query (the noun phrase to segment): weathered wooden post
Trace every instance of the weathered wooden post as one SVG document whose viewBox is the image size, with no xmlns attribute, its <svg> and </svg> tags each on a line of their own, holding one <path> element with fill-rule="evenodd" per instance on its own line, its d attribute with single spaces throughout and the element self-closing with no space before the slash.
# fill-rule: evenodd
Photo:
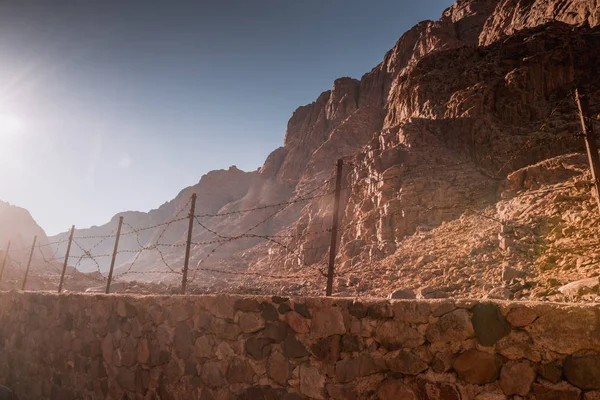
<svg viewBox="0 0 600 400">
<path fill-rule="evenodd" d="M 598 153 L 598 148 L 592 122 L 589 116 L 590 114 L 588 100 L 586 96 L 582 94 L 578 87 L 575 91 L 575 98 L 578 108 L 583 134 L 585 138 L 587 152 L 592 178 L 595 188 L 595 193 L 594 193 L 600 212 L 600 159 Z"/>
<path fill-rule="evenodd" d="M 9 241 L 6 248 L 5 253 L 3 260 L 2 265 L 0 268 L 0 283 L 2 280 L 2 278 L 5 268 L 8 257 L 11 244 L 11 241 Z"/>
<path fill-rule="evenodd" d="M 339 206 L 340 201 L 343 161 L 344 160 L 340 159 L 337 162 L 336 179 L 332 220 L 330 252 L 328 271 L 327 279 L 326 296 L 331 296 L 332 294 L 333 287 L 334 267 L 336 255 L 337 240 L 338 232 Z"/>
<path fill-rule="evenodd" d="M 110 288 L 113 275 L 114 267 L 118 251 L 118 247 L 123 220 L 123 216 L 120 216 L 116 235 L 114 248 L 111 263 L 107 284 L 105 292 L 106 294 L 110 293 Z"/>
<path fill-rule="evenodd" d="M 31 263 L 35 247 L 37 240 L 37 236 L 34 236 L 34 238 L 29 257 L 25 273 L 24 279 L 22 284 L 22 288 L 21 290 L 25 291 L 26 284 Z"/>
<path fill-rule="evenodd" d="M 185 294 L 186 292 L 187 279 L 191 246 L 192 235 L 195 215 L 196 193 L 193 193 L 191 199 L 191 203 L 189 217 L 189 222 L 186 249 L 183 272 L 182 283 L 181 294 Z"/>
<path fill-rule="evenodd" d="M 69 238 L 66 252 L 61 276 L 58 291 L 58 293 L 61 293 L 63 285 L 66 270 L 70 253 L 75 227 L 73 224 L 70 234 Z"/>
</svg>

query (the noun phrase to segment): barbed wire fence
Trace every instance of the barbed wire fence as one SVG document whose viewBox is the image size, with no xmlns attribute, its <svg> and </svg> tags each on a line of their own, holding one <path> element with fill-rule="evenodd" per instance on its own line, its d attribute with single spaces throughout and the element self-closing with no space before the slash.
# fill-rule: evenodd
<svg viewBox="0 0 600 400">
<path fill-rule="evenodd" d="M 313 189 L 288 200 L 249 208 L 211 213 L 195 213 L 196 194 L 177 208 L 170 219 L 156 224 L 137 227 L 120 216 L 118 229 L 102 235 L 75 235 L 75 227 L 51 243 L 39 243 L 36 236 L 32 244 L 17 248 L 11 247 L 9 242 L 0 261 L 0 283 L 9 270 L 26 270 L 21 280 L 13 278 L 12 286 L 26 290 L 30 269 L 36 270 L 36 285 L 48 290 L 58 282 L 58 293 L 65 287 L 71 290 L 85 290 L 91 281 L 99 286 L 91 289 L 110 293 L 112 284 L 128 282 L 133 278 L 146 276 L 152 278 L 166 276 L 173 278 L 167 286 L 173 291 L 177 290 L 174 281 L 181 281 L 180 293 L 186 293 L 186 284 L 196 282 L 207 274 L 230 276 L 267 278 L 275 280 L 294 280 L 318 277 L 326 278 L 326 295 L 331 295 L 333 279 L 341 273 L 351 273 L 351 269 L 336 271 L 337 246 L 342 233 L 371 220 L 391 217 L 404 211 L 378 213 L 344 223 L 344 216 L 335 215 L 342 201 L 346 203 L 361 189 L 403 179 L 404 173 L 388 175 L 340 159 L 331 177 Z M 317 229 L 305 229 L 295 232 L 288 228 L 273 235 L 263 228 L 292 207 L 309 205 L 315 202 L 324 202 L 333 209 L 330 223 Z M 240 250 L 250 249 L 263 244 L 269 249 L 273 246 L 283 253 L 291 266 L 283 270 L 266 272 L 252 269 L 247 264 L 244 268 L 220 267 L 219 261 Z M 565 140 L 581 140 L 591 129 L 591 122 L 596 117 L 589 117 L 583 134 L 538 136 L 530 135 L 520 150 L 511 154 L 494 176 L 498 177 L 507 166 L 523 154 L 537 148 L 564 143 Z M 473 207 L 458 205 L 454 207 L 423 207 L 421 211 L 438 211 L 458 213 L 473 213 L 502 225 L 503 222 Z M 473 160 L 459 159 L 450 163 L 426 166 L 418 170 L 424 172 L 438 169 L 449 170 L 475 164 Z M 587 181 L 578 184 L 564 185 L 527 192 L 525 196 L 535 196 L 570 188 L 593 187 L 595 182 Z M 226 224 L 227 218 L 246 218 L 245 228 L 237 231 Z M 228 247 L 236 251 L 225 252 L 225 257 L 218 258 L 216 253 Z M 551 115 L 564 105 L 564 99 L 552 110 Z M 119 248 L 119 240 L 127 240 L 126 248 Z M 200 232 L 201 240 L 194 240 L 194 231 Z M 536 132 L 545 132 L 546 120 Z M 83 287 L 77 282 L 82 278 L 88 279 Z M 106 250 L 106 245 L 115 244 L 112 252 Z M 110 260 L 111 269 L 107 272 L 105 267 Z M 503 154 L 489 155 L 500 159 Z M 175 234 L 169 229 L 178 226 Z M 180 234 L 186 230 L 187 239 Z M 537 243 L 538 248 L 543 248 L 543 243 Z M 357 178 L 352 184 L 350 176 Z M 190 267 L 190 260 L 196 265 Z"/>
</svg>

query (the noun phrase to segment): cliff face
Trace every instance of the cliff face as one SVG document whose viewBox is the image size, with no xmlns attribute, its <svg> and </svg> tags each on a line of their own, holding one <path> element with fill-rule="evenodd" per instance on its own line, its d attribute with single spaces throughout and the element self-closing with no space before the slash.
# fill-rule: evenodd
<svg viewBox="0 0 600 400">
<path fill-rule="evenodd" d="M 7 242 L 11 240 L 11 246 L 18 248 L 31 245 L 33 237 L 37 235 L 39 240 L 43 243 L 47 243 L 47 238 L 43 230 L 35 221 L 26 209 L 12 205 L 6 202 L 0 201 L 0 221 L 3 221 L 0 225 L 0 242 L 3 249 Z"/>
<path fill-rule="evenodd" d="M 197 214 L 226 213 L 280 202 L 330 190 L 335 159 L 345 159 L 339 266 L 341 271 L 354 271 L 392 254 L 422 227 L 434 227 L 457 218 L 467 210 L 483 208 L 498 201 L 498 186 L 512 171 L 562 153 L 582 149 L 581 140 L 572 136 L 579 130 L 571 92 L 577 79 L 594 104 L 600 95 L 600 81 L 592 69 L 599 64 L 599 5 L 597 0 L 460 0 L 444 12 L 439 21 L 423 21 L 404 34 L 379 65 L 359 79 L 342 78 L 335 81 L 332 89 L 321 94 L 314 103 L 298 108 L 289 121 L 283 147 L 275 150 L 257 172 L 245 173 L 234 168 L 206 174 L 196 186 L 185 189 L 176 199 L 148 213 L 126 213 L 125 218 L 134 228 L 162 223 L 187 212 L 184 207 L 192 192 L 198 193 Z M 210 271 L 210 267 L 263 274 L 293 272 L 323 263 L 328 251 L 329 233 L 323 231 L 331 226 L 331 197 L 247 213 L 202 218 L 195 228 L 192 264 L 208 269 L 202 273 L 203 285 L 230 279 Z M 181 246 L 119 258 L 120 271 L 180 270 L 183 263 Z M 168 226 L 125 236 L 120 248 L 132 250 L 162 242 L 182 245 L 188 222 L 180 221 Z M 78 232 L 81 236 L 108 234 L 116 227 L 116 217 L 109 224 Z M 162 275 L 131 274 L 135 278 L 162 279 Z M 239 238 L 226 243 L 206 244 L 212 241 L 225 241 L 233 236 Z M 97 268 L 93 262 L 81 262 L 88 269 Z M 244 277 L 250 286 L 260 284 Z M 108 253 L 113 243 L 106 244 L 104 249 Z M 262 235 L 271 235 L 271 240 L 260 239 Z M 100 268 L 106 271 L 107 263 L 101 262 Z M 83 242 L 88 248 L 95 243 Z"/>
</svg>

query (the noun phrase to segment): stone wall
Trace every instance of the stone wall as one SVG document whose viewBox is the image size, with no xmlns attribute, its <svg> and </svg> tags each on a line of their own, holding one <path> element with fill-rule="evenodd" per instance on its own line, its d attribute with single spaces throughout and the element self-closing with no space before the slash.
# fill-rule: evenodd
<svg viewBox="0 0 600 400">
<path fill-rule="evenodd" d="M 21 400 L 48 399 L 306 399 L 520 399 L 600 399 L 600 358 L 600 309 L 596 306 L 558 304 L 462 301 L 398 301 L 340 299 L 218 296 L 133 296 L 0 292 L 0 383 L 12 388 Z"/>
</svg>

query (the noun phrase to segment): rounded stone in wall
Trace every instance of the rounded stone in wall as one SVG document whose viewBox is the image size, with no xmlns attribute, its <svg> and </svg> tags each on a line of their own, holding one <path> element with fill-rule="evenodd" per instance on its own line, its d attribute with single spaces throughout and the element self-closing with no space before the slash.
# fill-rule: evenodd
<svg viewBox="0 0 600 400">
<path fill-rule="evenodd" d="M 588 355 L 586 356 L 570 356 L 566 358 L 563 367 L 563 371 L 566 378 L 570 383 L 582 389 L 590 390 L 591 389 L 600 389 L 600 355 Z"/>
<path fill-rule="evenodd" d="M 453 367 L 461 379 L 462 379 L 469 383 L 478 384 L 484 384 L 494 382 L 498 377 L 501 364 L 501 360 L 496 355 L 474 349 L 470 349 L 458 356 L 454 362 Z"/>
</svg>

